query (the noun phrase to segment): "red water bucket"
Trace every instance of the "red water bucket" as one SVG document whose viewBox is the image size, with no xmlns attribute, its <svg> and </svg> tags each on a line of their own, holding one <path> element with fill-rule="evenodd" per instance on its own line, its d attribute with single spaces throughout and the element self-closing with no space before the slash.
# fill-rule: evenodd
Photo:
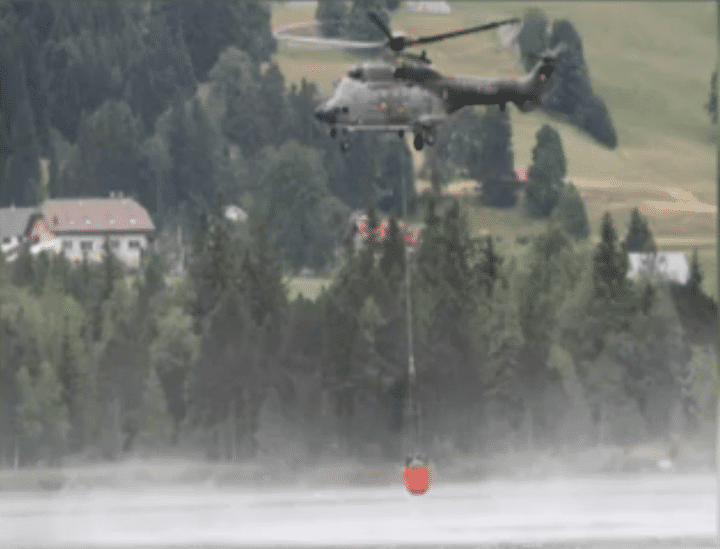
<svg viewBox="0 0 720 549">
<path fill-rule="evenodd" d="M 404 469 L 404 480 L 407 490 L 413 495 L 421 495 L 427 492 L 432 482 L 432 468 L 425 466 L 411 466 Z"/>
</svg>

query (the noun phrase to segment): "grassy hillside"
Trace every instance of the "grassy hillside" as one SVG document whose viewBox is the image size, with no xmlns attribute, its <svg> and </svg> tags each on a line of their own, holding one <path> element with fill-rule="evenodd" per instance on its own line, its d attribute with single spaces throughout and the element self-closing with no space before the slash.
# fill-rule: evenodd
<svg viewBox="0 0 720 549">
<path fill-rule="evenodd" d="M 623 237 L 629 212 L 636 205 L 647 218 L 661 250 L 690 251 L 694 245 L 699 247 L 707 292 L 717 296 L 715 244 L 716 166 L 714 132 L 703 109 L 716 54 L 715 37 L 715 6 L 711 3 L 634 2 L 593 4 L 562 2 L 457 2 L 451 3 L 458 12 L 448 15 L 397 13 L 393 18 L 393 29 L 413 35 L 441 32 L 503 17 L 520 15 L 526 7 L 539 5 L 551 20 L 569 19 L 580 33 L 595 92 L 606 101 L 618 132 L 619 148 L 608 152 L 572 128 L 553 122 L 541 113 L 523 114 L 511 108 L 516 167 L 529 166 L 536 133 L 543 123 L 550 123 L 560 132 L 568 160 L 568 175 L 583 192 L 594 234 L 605 211 L 611 211 L 619 231 Z M 442 42 L 426 48 L 438 69 L 451 74 L 517 76 L 521 71 L 512 52 L 501 50 L 495 31 Z M 289 81 L 298 81 L 302 76 L 320 83 L 322 94 L 330 94 L 333 83 L 343 76 L 349 65 L 362 60 L 340 52 L 281 47 L 278 59 Z M 479 208 L 472 214 L 474 230 L 487 230 L 506 239 L 540 229 L 541 224 L 524 219 L 520 213 Z M 273 25 L 313 20 L 313 7 L 288 7 L 274 10 Z M 422 155 L 416 156 L 416 165 L 421 163 Z"/>
</svg>

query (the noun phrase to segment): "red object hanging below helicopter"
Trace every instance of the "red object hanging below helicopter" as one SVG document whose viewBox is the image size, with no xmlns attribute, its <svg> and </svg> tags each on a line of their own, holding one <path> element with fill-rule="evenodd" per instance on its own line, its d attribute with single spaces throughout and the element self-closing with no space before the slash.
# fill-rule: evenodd
<svg viewBox="0 0 720 549">
<path fill-rule="evenodd" d="M 432 482 L 432 468 L 428 466 L 425 460 L 416 457 L 412 459 L 407 460 L 405 469 L 403 475 L 406 487 L 412 495 L 424 495 L 429 489 Z"/>
</svg>

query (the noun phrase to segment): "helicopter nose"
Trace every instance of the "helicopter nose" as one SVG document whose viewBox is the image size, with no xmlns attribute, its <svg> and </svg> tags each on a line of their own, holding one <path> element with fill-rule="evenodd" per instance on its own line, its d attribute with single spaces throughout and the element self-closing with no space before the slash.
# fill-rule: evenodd
<svg viewBox="0 0 720 549">
<path fill-rule="evenodd" d="M 315 111 L 315 116 L 319 121 L 327 123 L 333 124 L 337 122 L 337 116 L 340 110 L 339 108 L 326 109 L 320 108 Z"/>
</svg>

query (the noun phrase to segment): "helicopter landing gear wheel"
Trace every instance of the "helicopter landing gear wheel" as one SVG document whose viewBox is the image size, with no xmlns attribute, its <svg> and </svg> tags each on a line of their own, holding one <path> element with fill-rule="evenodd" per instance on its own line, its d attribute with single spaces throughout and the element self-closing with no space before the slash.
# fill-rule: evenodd
<svg viewBox="0 0 720 549">
<path fill-rule="evenodd" d="M 399 130 L 398 133 L 399 137 L 402 138 L 404 137 L 404 130 Z"/>
<path fill-rule="evenodd" d="M 335 139 L 337 132 L 336 128 L 332 128 L 330 131 L 330 137 Z"/>
<path fill-rule="evenodd" d="M 424 140 L 422 134 L 418 132 L 415 136 L 414 141 L 414 146 L 417 151 L 423 150 L 422 149 L 424 144 Z"/>
<path fill-rule="evenodd" d="M 347 152 L 349 148 L 349 144 L 347 141 L 343 141 L 340 145 L 340 148 L 342 152 Z"/>
</svg>

